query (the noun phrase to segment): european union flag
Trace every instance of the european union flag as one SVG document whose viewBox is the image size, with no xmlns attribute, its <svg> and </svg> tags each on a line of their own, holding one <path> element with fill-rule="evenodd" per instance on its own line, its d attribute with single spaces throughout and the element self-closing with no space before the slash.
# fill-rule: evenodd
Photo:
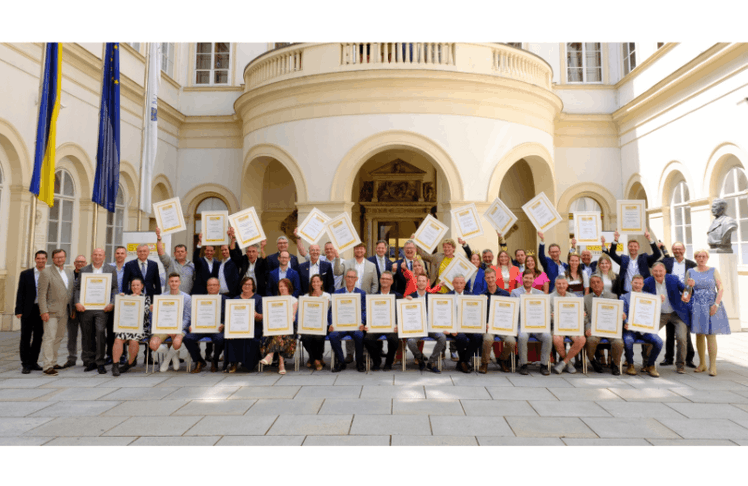
<svg viewBox="0 0 748 486">
<path fill-rule="evenodd" d="M 92 200 L 114 213 L 119 184 L 120 148 L 120 102 L 119 43 L 107 43 L 105 52 L 99 126 L 97 154 L 97 165 Z"/>
</svg>

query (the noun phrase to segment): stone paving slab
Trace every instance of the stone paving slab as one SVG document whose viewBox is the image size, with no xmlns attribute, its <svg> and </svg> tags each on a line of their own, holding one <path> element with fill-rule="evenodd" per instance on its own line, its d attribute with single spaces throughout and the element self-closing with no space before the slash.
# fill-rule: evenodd
<svg viewBox="0 0 748 486">
<path fill-rule="evenodd" d="M 564 442 L 558 438 L 539 438 L 517 437 L 484 437 L 478 436 L 477 439 L 480 446 L 510 446 L 514 447 L 519 446 L 565 446 Z"/>
<path fill-rule="evenodd" d="M 678 434 L 674 432 L 655 419 L 649 418 L 602 418 L 586 417 L 581 419 L 601 438 L 655 438 L 672 439 L 679 438 Z"/>
<path fill-rule="evenodd" d="M 155 375 L 156 376 L 133 376 L 121 375 L 120 377 L 114 378 L 106 381 L 99 385 L 100 388 L 114 388 L 153 387 L 161 384 L 168 379 L 168 377 Z"/>
<path fill-rule="evenodd" d="M 671 391 L 687 399 L 692 402 L 701 403 L 748 403 L 748 397 L 745 397 L 727 390 L 695 390 L 691 388 L 672 388 Z"/>
<path fill-rule="evenodd" d="M 222 438 L 218 436 L 203 436 L 199 437 L 140 437 L 128 445 L 133 446 L 213 446 Z"/>
<path fill-rule="evenodd" d="M 293 414 L 310 415 L 316 415 L 320 410 L 324 401 L 322 398 L 302 398 L 300 399 L 259 399 L 246 413 L 246 415 L 289 415 Z"/>
<path fill-rule="evenodd" d="M 424 387 L 412 385 L 408 386 L 369 386 L 365 385 L 362 387 L 361 398 L 367 398 L 371 399 L 382 398 L 426 398 L 425 395 Z"/>
<path fill-rule="evenodd" d="M 5 389 L 0 389 L 0 401 L 24 401 L 36 399 L 56 392 L 55 390 L 36 388 L 27 388 L 15 389 L 7 388 Z"/>
<path fill-rule="evenodd" d="M 426 435 L 430 436 L 432 434 L 428 416 L 386 415 L 356 415 L 353 419 L 353 423 L 350 430 L 350 435 Z"/>
<path fill-rule="evenodd" d="M 64 401 L 54 402 L 49 406 L 30 415 L 32 417 L 61 417 L 84 416 L 95 416 L 100 415 L 105 412 L 122 403 L 118 401 L 71 401 Z"/>
<path fill-rule="evenodd" d="M 431 416 L 446 415 L 451 415 L 464 416 L 465 414 L 462 406 L 459 400 L 449 399 L 431 399 L 427 400 L 423 399 L 393 399 L 393 415 L 427 415 Z"/>
<path fill-rule="evenodd" d="M 211 387 L 216 385 L 227 377 L 223 373 L 191 374 L 184 372 L 179 372 L 158 384 L 158 386 L 175 387 Z"/>
<path fill-rule="evenodd" d="M 169 399 L 180 399 L 193 400 L 197 399 L 216 400 L 221 400 L 226 399 L 234 393 L 238 391 L 239 387 L 220 387 L 192 386 L 190 387 L 183 387 L 178 389 L 166 397 Z"/>
<path fill-rule="evenodd" d="M 74 378 L 60 378 L 44 385 L 42 385 L 42 388 L 71 388 L 76 387 L 80 388 L 87 387 L 94 387 L 102 385 L 108 382 L 113 381 L 111 377 L 107 377 L 91 376 L 92 377 Z"/>
<path fill-rule="evenodd" d="M 232 400 L 237 399 L 257 399 L 280 398 L 294 398 L 298 393 L 302 386 L 243 386 L 228 398 Z"/>
<path fill-rule="evenodd" d="M 339 375 L 331 372 L 320 372 L 320 374 L 301 374 L 293 372 L 290 372 L 286 375 L 281 377 L 274 385 L 287 386 L 329 386 L 334 384 Z"/>
<path fill-rule="evenodd" d="M 151 436 L 156 437 L 181 436 L 203 417 L 187 417 L 161 416 L 159 417 L 132 417 L 118 425 L 104 434 L 106 436 Z"/>
<path fill-rule="evenodd" d="M 558 401 L 557 397 L 545 388 L 527 388 L 505 387 L 486 387 L 486 389 L 494 400 L 545 400 Z"/>
<path fill-rule="evenodd" d="M 454 384 L 450 376 L 445 373 L 438 375 L 425 371 L 423 373 L 417 372 L 405 372 L 407 373 L 398 372 L 394 373 L 395 385 L 406 386 L 449 386 Z"/>
<path fill-rule="evenodd" d="M 740 440 L 733 441 L 727 440 L 710 440 L 704 439 L 700 440 L 678 439 L 679 440 L 665 439 L 647 439 L 653 446 L 687 446 L 691 447 L 710 446 L 725 446 L 748 445 L 748 440 L 744 444 L 740 444 Z"/>
<path fill-rule="evenodd" d="M 664 404 L 675 410 L 684 416 L 697 419 L 721 419 L 748 420 L 748 412 L 731 404 L 711 403 L 666 403 Z"/>
<path fill-rule="evenodd" d="M 60 417 L 47 422 L 25 433 L 26 436 L 61 437 L 96 437 L 101 435 L 128 419 L 124 417 Z M 50 420 L 43 418 L 38 418 L 32 420 Z"/>
<path fill-rule="evenodd" d="M 107 394 L 102 396 L 101 399 L 106 400 L 122 400 L 145 401 L 149 401 L 160 400 L 180 389 L 179 388 L 173 387 L 144 387 L 146 388 L 138 387 L 134 388 L 109 389 Z"/>
<path fill-rule="evenodd" d="M 303 443 L 304 446 L 390 446 L 390 436 L 307 436 Z"/>
<path fill-rule="evenodd" d="M 651 443 L 644 439 L 583 439 L 565 438 L 561 440 L 568 446 L 587 446 L 585 447 L 594 446 L 651 446 Z"/>
<path fill-rule="evenodd" d="M 667 389 L 653 388 L 632 389 L 624 388 L 609 388 L 609 390 L 623 399 L 630 402 L 633 401 L 639 402 L 643 401 L 660 402 L 687 402 L 688 400 L 682 396 L 675 393 Z"/>
<path fill-rule="evenodd" d="M 477 446 L 479 445 L 476 437 L 470 436 L 416 436 L 412 437 L 406 436 L 392 436 L 392 446 Z"/>
<path fill-rule="evenodd" d="M 595 402 L 587 401 L 572 401 L 568 400 L 559 402 L 545 401 L 530 401 L 530 404 L 540 417 L 610 417 L 609 413 Z"/>
<path fill-rule="evenodd" d="M 245 374 L 224 374 L 224 379 L 217 383 L 217 386 L 234 386 L 245 387 L 249 386 L 256 387 L 269 387 L 277 384 L 281 377 L 280 375 L 272 375 L 274 376 L 267 375 Z"/>
<path fill-rule="evenodd" d="M 133 437 L 59 437 L 43 444 L 46 446 L 126 446 L 137 439 Z"/>
<path fill-rule="evenodd" d="M 0 388 L 34 388 L 49 384 L 54 382 L 56 378 L 39 378 L 36 377 L 32 378 L 22 378 L 14 379 L 16 378 L 7 379 L 0 381 Z"/>
<path fill-rule="evenodd" d="M 348 386 L 352 385 L 357 386 L 374 386 L 378 385 L 385 386 L 389 386 L 394 385 L 395 378 L 393 372 L 374 372 L 367 374 L 339 374 L 334 383 L 335 386 Z"/>
<path fill-rule="evenodd" d="M 269 435 L 347 435 L 351 425 L 352 415 L 280 415 L 267 433 Z M 367 417 L 391 417 L 379 415 Z M 383 435 L 381 431 L 375 435 Z M 364 435 L 362 434 L 351 434 L 354 435 Z"/>
<path fill-rule="evenodd" d="M 32 414 L 53 404 L 45 402 L 21 401 L 16 402 L 0 402 L 0 417 L 24 417 Z"/>
<path fill-rule="evenodd" d="M 471 386 L 425 386 L 426 397 L 429 399 L 457 399 L 461 400 L 478 399 L 483 400 L 492 398 L 485 387 Z"/>
<path fill-rule="evenodd" d="M 224 436 L 214 445 L 219 446 L 301 446 L 306 436 Z"/>
<path fill-rule="evenodd" d="M 505 417 L 449 416 L 434 416 L 430 418 L 434 436 L 478 436 L 476 435 L 509 437 L 515 435 L 507 424 Z"/>
<path fill-rule="evenodd" d="M 676 382 L 676 384 L 670 388 L 688 387 L 697 390 L 740 390 L 748 392 L 748 387 L 741 383 L 737 383 L 731 380 L 715 380 L 714 378 L 708 376 L 698 378 L 690 377 L 676 378 L 672 380 Z"/>
<path fill-rule="evenodd" d="M 648 402 L 628 402 L 606 401 L 602 401 L 597 404 L 614 417 L 625 418 L 654 418 L 658 419 L 663 418 L 683 418 L 683 415 L 679 413 L 674 409 L 662 403 Z"/>
<path fill-rule="evenodd" d="M 52 393 L 38 399 L 41 401 L 92 401 L 103 397 L 111 393 L 112 389 L 106 388 L 57 388 L 55 389 L 51 389 Z"/>
<path fill-rule="evenodd" d="M 466 400 L 461 403 L 466 415 L 471 416 L 526 416 L 537 417 L 538 414 L 528 401 L 522 400 Z M 547 401 L 548 404 L 555 405 L 560 402 Z"/>
<path fill-rule="evenodd" d="M 452 375 L 452 380 L 455 386 L 472 386 L 485 387 L 489 386 L 494 387 L 511 387 L 513 386 L 505 374 L 479 374 L 475 373 L 467 374 L 459 373 Z"/>
<path fill-rule="evenodd" d="M 132 400 L 123 402 L 119 405 L 108 410 L 101 415 L 106 416 L 143 417 L 154 416 L 169 416 L 190 402 L 186 400 L 154 400 L 140 401 Z"/>
<path fill-rule="evenodd" d="M 591 401 L 614 400 L 621 401 L 621 397 L 606 389 L 582 388 L 548 388 L 549 391 L 561 401 L 569 400 L 572 401 L 582 401 L 586 400 Z"/>
<path fill-rule="evenodd" d="M 547 437 L 570 438 L 595 438 L 599 437 L 580 419 L 576 418 L 542 417 L 506 417 L 507 422 L 517 437 Z"/>
<path fill-rule="evenodd" d="M 51 421 L 53 418 L 29 417 L 14 417 L 10 418 L 0 418 L 0 436 L 5 437 L 13 437 L 22 435 L 24 433 Z"/>
<path fill-rule="evenodd" d="M 630 380 L 624 381 L 617 379 L 617 377 L 600 375 L 595 376 L 595 373 L 586 376 L 579 371 L 577 374 L 573 375 L 564 374 L 563 377 L 568 383 L 577 388 L 597 388 L 620 387 L 624 387 L 632 386 Z"/>
<path fill-rule="evenodd" d="M 0 446 L 40 446 L 45 444 L 54 439 L 53 437 L 4 437 L 0 436 Z"/>
<path fill-rule="evenodd" d="M 740 422 L 733 421 L 725 419 L 659 419 L 661 423 L 685 439 L 748 439 L 748 428 L 741 426 Z"/>
<path fill-rule="evenodd" d="M 325 400 L 319 412 L 320 415 L 355 415 L 359 414 L 370 415 L 390 415 L 392 412 L 392 399 L 362 399 L 356 398 L 352 399 L 344 398 L 330 398 Z"/>
<path fill-rule="evenodd" d="M 345 385 L 339 386 L 311 386 L 307 385 L 301 387 L 301 388 L 295 398 L 360 398 L 362 386 L 349 386 Z"/>
<path fill-rule="evenodd" d="M 257 400 L 193 400 L 173 413 L 172 416 L 201 416 L 224 415 L 243 415 Z"/>
<path fill-rule="evenodd" d="M 241 436 L 264 435 L 276 420 L 276 415 L 261 416 L 257 415 L 251 416 L 243 415 L 245 416 L 211 416 L 202 418 L 199 422 L 187 431 L 186 436 L 227 436 L 236 435 Z"/>
<path fill-rule="evenodd" d="M 573 388 L 573 385 L 564 379 L 557 375 L 545 376 L 539 375 L 541 374 L 524 376 L 515 373 L 505 375 L 514 387 L 548 388 Z"/>
</svg>

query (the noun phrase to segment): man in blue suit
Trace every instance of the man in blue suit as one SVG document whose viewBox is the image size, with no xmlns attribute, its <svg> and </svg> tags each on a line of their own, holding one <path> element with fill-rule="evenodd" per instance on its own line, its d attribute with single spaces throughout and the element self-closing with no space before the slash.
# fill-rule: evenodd
<svg viewBox="0 0 748 486">
<path fill-rule="evenodd" d="M 336 360 L 332 372 L 338 372 L 345 369 L 346 365 L 341 344 L 341 339 L 346 336 L 350 336 L 354 339 L 357 369 L 360 372 L 366 371 L 363 360 L 363 354 L 364 326 L 366 322 L 366 293 L 355 286 L 358 279 L 358 272 L 354 269 L 348 269 L 344 276 L 345 283 L 343 288 L 336 290 L 335 294 L 355 293 L 360 294 L 361 304 L 361 324 L 358 331 L 336 331 L 332 325 L 329 328 L 329 339 L 332 350 L 335 354 Z"/>
<path fill-rule="evenodd" d="M 325 292 L 331 293 L 335 291 L 333 271 L 331 263 L 320 260 L 321 250 L 318 244 L 313 244 L 309 246 L 308 252 L 310 260 L 299 265 L 300 295 L 306 295 L 309 291 L 309 281 L 313 275 L 318 274 L 322 279 Z"/>
<path fill-rule="evenodd" d="M 380 279 L 382 272 L 391 270 L 392 262 L 387 255 L 388 245 L 385 240 L 380 240 L 376 242 L 375 255 L 367 258 L 370 261 L 375 265 L 377 273 L 377 282 Z"/>
<path fill-rule="evenodd" d="M 670 321 L 675 325 L 676 346 L 676 367 L 679 374 L 685 374 L 686 340 L 687 332 L 691 324 L 691 309 L 689 304 L 682 301 L 682 293 L 686 287 L 676 276 L 666 274 L 665 264 L 658 262 L 652 266 L 652 276 L 645 279 L 643 291 L 652 294 L 660 296 L 662 302 L 661 306 L 660 329 Z"/>
<path fill-rule="evenodd" d="M 277 243 L 278 252 L 267 256 L 268 272 L 272 271 L 280 266 L 280 256 L 281 252 L 288 251 L 288 238 L 285 236 L 281 236 L 277 238 Z M 297 272 L 299 266 L 298 259 L 296 256 L 289 253 L 290 257 L 289 262 L 292 269 Z M 302 244 L 297 246 L 301 255 L 305 256 L 306 253 Z"/>
<path fill-rule="evenodd" d="M 453 334 L 459 360 L 455 368 L 464 373 L 470 373 L 472 369 L 471 359 L 481 347 L 483 342 L 483 334 L 479 333 L 457 333 Z M 471 295 L 471 292 L 466 289 L 466 281 L 463 275 L 454 275 L 452 283 L 454 290 L 448 292 L 448 295 Z M 455 298 L 455 312 L 457 312 L 458 300 Z"/>
<path fill-rule="evenodd" d="M 204 247 L 203 256 L 200 257 L 202 240 L 201 232 L 198 236 L 198 241 L 193 256 L 193 262 L 195 266 L 195 278 L 192 291 L 192 295 L 207 295 L 207 281 L 211 278 L 218 278 L 218 274 L 221 262 L 214 257 L 215 253 L 215 246 L 208 246 Z"/>
<path fill-rule="evenodd" d="M 624 302 L 624 313 L 626 317 L 622 334 L 625 355 L 628 366 L 626 372 L 629 375 L 637 375 L 634 365 L 633 343 L 638 339 L 653 345 L 646 362 L 643 362 L 642 373 L 648 373 L 653 377 L 660 377 L 656 369 L 656 360 L 660 353 L 663 345 L 662 339 L 655 333 L 645 333 L 632 331 L 628 329 L 628 325 L 632 318 L 629 314 L 631 293 L 627 293 L 618 298 Z M 632 280 L 632 292 L 641 292 L 644 285 L 644 281 L 641 275 L 636 275 Z"/>
<path fill-rule="evenodd" d="M 667 274 L 675 275 L 681 282 L 685 284 L 685 277 L 687 271 L 697 266 L 695 261 L 685 258 L 686 247 L 682 242 L 677 242 L 673 243 L 672 248 L 673 256 L 669 256 L 667 249 L 661 241 L 657 244 L 664 256 L 661 261 L 665 266 Z M 664 359 L 661 363 L 662 366 L 672 365 L 674 354 L 674 338 L 675 332 L 672 324 L 667 324 L 666 329 L 665 354 Z M 696 367 L 693 360 L 695 354 L 690 331 L 687 336 L 687 343 L 686 366 L 693 368 Z"/>
<path fill-rule="evenodd" d="M 293 296 L 298 298 L 300 289 L 300 282 L 299 275 L 294 269 L 289 266 L 290 256 L 289 252 L 284 250 L 280 252 L 279 259 L 279 267 L 271 270 L 268 275 L 266 293 L 267 296 L 274 296 L 278 295 L 278 284 L 282 279 L 286 278 L 290 280 L 293 287 Z"/>
<path fill-rule="evenodd" d="M 619 288 L 623 289 L 624 293 L 631 292 L 631 281 L 634 275 L 641 274 L 646 280 L 650 275 L 650 267 L 660 258 L 661 253 L 655 242 L 651 240 L 649 232 L 645 231 L 644 235 L 650 243 L 652 250 L 652 254 L 643 253 L 639 255 L 639 244 L 636 240 L 629 241 L 628 246 L 629 255 L 625 255 L 617 256 L 616 251 L 620 234 L 616 231 L 608 254 L 612 260 L 620 266 L 618 279 L 619 281 Z M 601 237 L 601 241 L 604 249 L 605 240 Z"/>
<path fill-rule="evenodd" d="M 125 294 L 131 294 L 130 286 L 130 282 L 133 277 L 142 277 L 145 285 L 144 292 L 147 295 L 154 296 L 162 293 L 161 282 L 157 263 L 147 259 L 150 252 L 149 244 L 142 244 L 137 247 L 137 259 L 131 261 L 125 264 L 123 275 L 123 280 L 122 289 Z"/>
<path fill-rule="evenodd" d="M 550 280 L 549 287 L 549 293 L 553 293 L 555 286 L 555 279 L 560 275 L 564 275 L 568 267 L 567 263 L 561 262 L 560 259 L 560 248 L 558 244 L 554 243 L 550 244 L 548 252 L 551 258 L 549 260 L 545 255 L 544 236 L 542 232 L 537 232 L 540 239 L 538 254 L 538 258 L 546 274 Z"/>
<path fill-rule="evenodd" d="M 407 284 L 407 280 L 402 270 L 404 264 L 411 271 L 413 271 L 412 264 L 416 257 L 416 246 L 413 240 L 407 240 L 403 247 L 404 258 L 400 259 L 395 262 L 397 266 L 395 277 L 395 292 L 405 295 L 404 294 Z"/>
<path fill-rule="evenodd" d="M 368 351 L 372 361 L 372 371 L 379 371 L 381 364 L 381 356 L 382 346 L 379 345 L 379 339 L 382 335 L 386 338 L 388 345 L 388 350 L 383 371 L 391 371 L 395 356 L 399 345 L 399 341 L 397 333 L 397 326 L 395 326 L 395 331 L 391 333 L 371 332 L 365 325 L 364 329 L 366 333 L 364 340 L 364 345 Z M 394 295 L 396 301 L 402 298 L 402 295 L 394 291 L 392 287 L 394 280 L 393 273 L 386 269 L 382 274 L 379 280 L 380 284 L 377 295 Z"/>
<path fill-rule="evenodd" d="M 229 245 L 222 245 L 221 250 L 222 260 L 219 267 L 218 276 L 220 286 L 219 293 L 227 298 L 232 298 L 238 295 L 241 291 L 239 287 L 240 280 L 239 269 L 231 258 L 229 247 Z"/>
</svg>

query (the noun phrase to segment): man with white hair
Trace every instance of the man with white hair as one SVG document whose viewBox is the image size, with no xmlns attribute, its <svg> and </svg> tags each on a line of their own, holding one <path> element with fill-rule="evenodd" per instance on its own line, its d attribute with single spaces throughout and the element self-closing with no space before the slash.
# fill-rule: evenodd
<svg viewBox="0 0 748 486">
<path fill-rule="evenodd" d="M 125 264 L 123 276 L 122 291 L 126 294 L 131 294 L 130 287 L 130 282 L 133 277 L 138 276 L 144 279 L 144 294 L 152 296 L 158 295 L 162 293 L 161 283 L 158 266 L 155 262 L 148 259 L 150 252 L 150 248 L 148 244 L 142 244 L 137 247 L 137 259 L 131 261 Z"/>
</svg>

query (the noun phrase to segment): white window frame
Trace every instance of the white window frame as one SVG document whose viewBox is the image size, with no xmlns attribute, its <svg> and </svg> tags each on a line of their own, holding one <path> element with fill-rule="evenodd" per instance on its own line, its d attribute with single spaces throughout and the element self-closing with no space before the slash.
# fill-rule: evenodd
<svg viewBox="0 0 748 486">
<path fill-rule="evenodd" d="M 682 180 L 675 185 L 672 193 L 670 201 L 671 239 L 672 243 L 681 242 L 685 245 L 686 251 L 686 258 L 693 259 L 693 224 L 690 203 L 690 193 L 686 180 Z M 680 216 L 680 224 L 677 222 Z"/>
<path fill-rule="evenodd" d="M 161 45 L 162 52 L 161 53 L 161 69 L 165 74 L 173 79 L 174 78 L 174 74 L 175 48 L 176 44 L 174 43 L 163 42 Z"/>
<path fill-rule="evenodd" d="M 735 219 L 738 224 L 738 228 L 732 234 L 731 240 L 733 252 L 739 255 L 741 265 L 748 263 L 748 238 L 743 238 L 742 235 L 744 229 L 748 230 L 748 184 L 741 190 L 739 186 L 739 174 L 742 174 L 748 182 L 748 176 L 742 167 L 735 166 L 728 170 L 724 177 L 721 187 L 720 197 L 729 203 L 725 214 Z M 744 206 L 741 211 L 741 202 L 744 202 Z M 727 187 L 729 182 L 732 182 L 731 187 Z"/>
<path fill-rule="evenodd" d="M 622 46 L 623 70 L 623 75 L 626 75 L 636 68 L 637 64 L 636 57 L 636 43 L 623 43 Z"/>
<path fill-rule="evenodd" d="M 55 222 L 57 223 L 57 230 L 56 235 L 51 235 L 50 226 L 52 222 L 52 214 L 53 208 L 50 209 L 47 225 L 47 252 L 51 257 L 51 251 L 57 248 L 61 248 L 65 250 L 69 259 L 73 251 L 75 238 L 77 209 L 76 206 L 76 183 L 69 171 L 65 169 L 58 169 L 55 174 L 55 181 L 60 180 L 60 189 L 62 193 L 54 192 L 54 206 L 59 217 Z M 62 228 L 63 203 L 69 203 L 72 207 L 72 220 L 68 222 L 71 224 L 70 242 L 61 242 Z M 66 180 L 62 175 L 66 175 L 73 188 L 73 196 L 68 196 L 64 195 Z"/>
<path fill-rule="evenodd" d="M 127 198 L 123 187 L 120 183 L 118 191 L 118 195 L 115 204 L 115 213 L 107 211 L 106 230 L 105 257 L 107 262 L 114 262 L 114 249 L 118 246 L 122 246 L 122 233 L 126 230 L 127 212 L 126 204 Z M 120 228 L 120 238 L 116 239 L 117 228 Z"/>
<path fill-rule="evenodd" d="M 584 42 L 579 42 L 582 47 L 582 57 L 582 66 L 570 66 L 569 63 L 570 45 L 576 43 L 566 43 L 565 46 L 566 54 L 565 58 L 567 83 L 572 84 L 603 84 L 604 80 L 603 64 L 603 59 L 604 55 L 603 50 L 603 43 L 599 42 L 594 42 L 590 43 Z M 600 77 L 600 81 L 589 81 L 587 73 L 588 69 L 592 69 L 587 63 L 587 44 L 596 44 L 599 48 L 600 63 L 599 66 L 595 66 L 594 69 L 599 69 Z M 571 81 L 570 69 L 579 69 L 580 67 L 582 71 L 582 81 Z"/>
<path fill-rule="evenodd" d="M 231 76 L 233 59 L 232 50 L 232 44 L 228 42 L 224 44 L 228 44 L 229 65 L 224 69 L 222 68 L 217 70 L 215 67 L 215 50 L 217 42 L 203 43 L 194 43 L 195 49 L 194 61 L 193 84 L 196 86 L 230 86 L 232 82 Z M 198 52 L 199 44 L 211 44 L 211 53 L 210 69 L 198 69 L 198 56 L 202 54 Z M 216 71 L 227 71 L 227 83 L 218 83 L 214 82 L 215 75 Z M 197 77 L 199 71 L 209 73 L 209 83 L 199 83 Z"/>
<path fill-rule="evenodd" d="M 137 52 L 139 53 L 141 44 L 140 42 L 127 42 L 126 44 L 128 45 Z"/>
</svg>

